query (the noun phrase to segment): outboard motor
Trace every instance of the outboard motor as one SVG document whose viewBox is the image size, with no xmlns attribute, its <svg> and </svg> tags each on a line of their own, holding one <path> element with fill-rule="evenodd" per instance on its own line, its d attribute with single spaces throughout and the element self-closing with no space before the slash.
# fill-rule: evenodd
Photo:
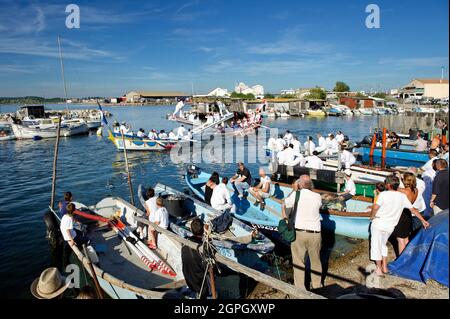
<svg viewBox="0 0 450 319">
<path fill-rule="evenodd" d="M 182 219 L 190 217 L 194 211 L 195 207 L 193 201 L 183 195 L 171 195 L 164 194 L 160 196 L 163 200 L 164 206 L 172 217 L 174 217 L 178 219 Z"/>
<path fill-rule="evenodd" d="M 189 175 L 193 177 L 191 178 L 197 178 L 199 175 L 201 171 L 202 170 L 198 167 L 194 165 L 189 165 L 186 170 Z"/>
</svg>

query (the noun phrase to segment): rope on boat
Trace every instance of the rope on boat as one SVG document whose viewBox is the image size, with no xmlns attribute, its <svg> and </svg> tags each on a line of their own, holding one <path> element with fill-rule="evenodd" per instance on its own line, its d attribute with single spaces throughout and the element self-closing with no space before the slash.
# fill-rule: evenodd
<svg viewBox="0 0 450 319">
<path fill-rule="evenodd" d="M 202 247 L 201 251 L 201 255 L 206 263 L 207 267 L 205 268 L 205 272 L 202 283 L 199 295 L 198 294 L 198 298 L 199 300 L 202 295 L 207 276 L 208 273 L 211 268 L 216 266 L 217 265 L 216 261 L 214 257 L 216 252 L 218 252 L 216 247 L 212 244 L 211 240 L 212 230 L 212 226 L 210 222 L 208 225 L 209 226 L 203 239 Z"/>
</svg>

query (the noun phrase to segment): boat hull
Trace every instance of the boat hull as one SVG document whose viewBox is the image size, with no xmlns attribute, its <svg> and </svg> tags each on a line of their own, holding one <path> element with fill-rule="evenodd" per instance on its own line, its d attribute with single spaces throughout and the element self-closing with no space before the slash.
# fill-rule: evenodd
<svg viewBox="0 0 450 319">
<path fill-rule="evenodd" d="M 110 138 L 118 150 L 123 150 L 125 144 L 127 151 L 142 151 L 146 152 L 151 151 L 166 151 L 171 149 L 175 147 L 178 141 L 164 140 L 154 140 L 131 137 L 126 136 L 122 139 L 121 135 L 117 134 L 111 134 Z"/>
<path fill-rule="evenodd" d="M 33 139 L 37 137 L 44 138 L 56 138 L 57 134 L 57 133 L 56 129 L 44 129 L 27 127 L 20 125 L 15 124 L 11 124 L 12 129 L 16 138 L 19 139 Z"/>
<path fill-rule="evenodd" d="M 408 150 L 402 150 L 386 149 L 386 165 L 391 166 L 408 166 L 421 167 L 429 160 L 429 156 L 427 152 L 419 152 Z M 366 146 L 367 147 L 363 146 L 359 148 L 362 158 L 364 162 L 370 162 L 370 147 Z M 375 148 L 374 150 L 373 159 L 377 162 L 381 162 L 382 152 L 382 148 Z"/>
</svg>

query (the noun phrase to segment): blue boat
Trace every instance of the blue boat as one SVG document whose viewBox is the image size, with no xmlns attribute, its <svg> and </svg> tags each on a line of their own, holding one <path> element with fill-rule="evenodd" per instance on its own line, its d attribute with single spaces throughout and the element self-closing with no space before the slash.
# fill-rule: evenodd
<svg viewBox="0 0 450 319">
<path fill-rule="evenodd" d="M 281 217 L 281 211 L 275 211 L 268 209 L 261 211 L 259 207 L 253 206 L 254 199 L 251 195 L 246 199 L 240 199 L 234 190 L 234 186 L 230 182 L 227 186 L 229 190 L 232 194 L 231 198 L 234 208 L 231 212 L 235 217 L 252 225 L 260 229 L 272 231 L 276 231 Z M 187 184 L 192 192 L 199 198 L 204 201 L 205 186 L 211 175 L 202 171 L 197 167 L 194 169 L 188 168 L 185 178 Z"/>
<path fill-rule="evenodd" d="M 369 237 L 370 216 L 369 207 L 373 205 L 372 199 L 360 196 L 346 202 L 346 211 L 330 210 L 328 209 L 321 212 L 322 228 L 327 231 L 339 235 L 353 238 L 368 239 Z M 232 196 L 233 203 L 237 206 L 234 215 L 237 218 L 247 222 L 261 229 L 271 230 L 277 233 L 277 227 L 282 215 L 281 210 L 282 200 L 288 196 L 292 191 L 291 186 L 279 183 L 272 184 L 271 198 L 265 200 L 266 206 L 262 212 L 260 208 L 252 205 L 256 201 L 250 194 L 247 199 L 240 200 L 236 194 Z M 204 200 L 204 189 L 206 182 L 211 175 L 201 171 L 197 166 L 196 169 L 189 168 L 186 177 L 186 182 L 193 193 L 199 198 Z M 232 190 L 232 186 L 228 185 L 229 189 Z"/>
<path fill-rule="evenodd" d="M 387 148 L 386 151 L 386 166 L 409 166 L 420 167 L 424 165 L 429 159 L 428 152 L 419 152 L 411 150 L 399 149 L 391 149 Z M 363 162 L 370 162 L 370 146 L 366 146 L 362 145 L 359 149 Z M 382 154 L 382 148 L 375 148 L 373 156 L 374 161 L 378 163 L 381 162 Z"/>
<path fill-rule="evenodd" d="M 258 232 L 254 235 L 254 229 L 238 220 L 234 218 L 232 224 L 227 232 L 223 234 L 212 234 L 212 242 L 220 254 L 232 260 L 253 268 L 261 270 L 265 270 L 268 266 L 259 258 L 263 255 L 272 251 L 275 247 L 274 243 L 262 233 Z M 169 195 L 174 195 L 178 198 L 181 198 L 182 207 L 181 209 L 186 216 L 182 217 L 176 214 L 175 209 L 166 207 L 171 215 L 170 229 L 175 233 L 184 238 L 193 237 L 190 228 L 190 223 L 194 217 L 197 217 L 206 223 L 218 216 L 222 213 L 199 201 L 187 195 L 162 184 L 157 184 L 154 188 L 157 195 L 163 198 Z M 140 184 L 138 193 L 141 204 L 145 208 L 145 200 L 146 196 L 144 192 L 145 188 Z"/>
</svg>

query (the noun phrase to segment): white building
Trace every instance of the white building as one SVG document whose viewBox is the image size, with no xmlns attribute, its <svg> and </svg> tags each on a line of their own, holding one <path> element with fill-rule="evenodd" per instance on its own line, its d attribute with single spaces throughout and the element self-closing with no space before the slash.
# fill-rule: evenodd
<svg viewBox="0 0 450 319">
<path fill-rule="evenodd" d="M 257 98 L 264 98 L 265 91 L 263 86 L 261 85 L 255 85 L 252 87 L 247 86 L 245 83 L 241 82 L 235 87 L 235 91 L 236 93 L 247 94 L 252 94 Z"/>
<path fill-rule="evenodd" d="M 281 90 L 281 94 L 282 96 L 285 95 L 296 95 L 296 91 L 293 89 L 290 89 L 286 90 Z"/>
<path fill-rule="evenodd" d="M 419 98 L 425 97 L 430 98 L 441 99 L 449 96 L 449 83 L 448 79 L 415 79 L 403 87 L 400 93 L 402 98 Z"/>
<path fill-rule="evenodd" d="M 229 98 L 231 96 L 227 89 L 217 88 L 216 88 L 207 95 L 207 96 L 214 97 Z"/>
</svg>

